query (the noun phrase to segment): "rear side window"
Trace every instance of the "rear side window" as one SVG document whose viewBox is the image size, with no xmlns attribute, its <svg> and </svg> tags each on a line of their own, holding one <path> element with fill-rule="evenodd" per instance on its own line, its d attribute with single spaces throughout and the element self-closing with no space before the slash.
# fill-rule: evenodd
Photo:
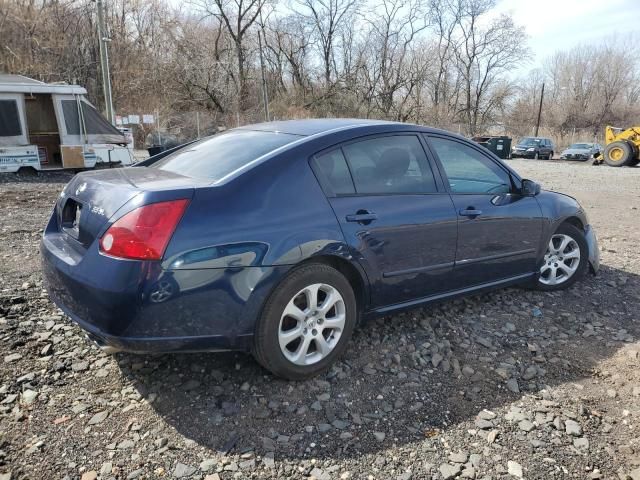
<svg viewBox="0 0 640 480">
<path fill-rule="evenodd" d="M 189 177 L 209 179 L 216 182 L 260 157 L 303 137 L 301 136 L 275 132 L 257 131 L 237 129 L 218 134 L 186 146 L 150 165 L 149 168 L 155 168 L 172 172 Z"/>
<path fill-rule="evenodd" d="M 322 185 L 327 187 L 334 195 L 345 195 L 354 194 L 355 190 L 347 164 L 343 154 L 340 148 L 314 156 L 312 163 L 313 168 L 319 178 Z"/>
<path fill-rule="evenodd" d="M 0 100 L 0 136 L 10 137 L 22 135 L 22 131 L 17 102 L 14 100 Z"/>
<path fill-rule="evenodd" d="M 435 180 L 422 146 L 417 136 L 409 135 L 395 135 L 397 136 L 378 137 L 349 144 L 342 147 L 354 180 L 356 192 L 360 194 L 409 194 L 432 193 L 437 192 Z"/>
</svg>

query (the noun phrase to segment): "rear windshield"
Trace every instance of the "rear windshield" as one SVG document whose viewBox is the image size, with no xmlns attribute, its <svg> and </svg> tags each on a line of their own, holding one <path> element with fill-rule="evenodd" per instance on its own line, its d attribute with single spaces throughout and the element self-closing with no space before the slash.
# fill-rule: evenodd
<svg viewBox="0 0 640 480">
<path fill-rule="evenodd" d="M 261 156 L 301 138 L 301 136 L 275 132 L 255 131 L 238 129 L 218 134 L 191 144 L 150 165 L 149 168 L 156 168 L 191 177 L 209 179 L 215 182 L 244 166 Z"/>
<path fill-rule="evenodd" d="M 522 139 L 521 139 L 518 145 L 527 146 L 535 146 L 541 143 L 542 139 L 538 138 L 535 138 L 527 137 Z"/>
</svg>

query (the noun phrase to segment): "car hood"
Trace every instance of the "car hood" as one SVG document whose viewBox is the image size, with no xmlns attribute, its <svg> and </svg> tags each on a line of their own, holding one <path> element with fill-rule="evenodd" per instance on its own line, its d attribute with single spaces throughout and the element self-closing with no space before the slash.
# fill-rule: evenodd
<svg viewBox="0 0 640 480">
<path fill-rule="evenodd" d="M 592 150 L 588 149 L 567 149 L 562 152 L 563 155 L 572 154 L 590 154 Z"/>
</svg>

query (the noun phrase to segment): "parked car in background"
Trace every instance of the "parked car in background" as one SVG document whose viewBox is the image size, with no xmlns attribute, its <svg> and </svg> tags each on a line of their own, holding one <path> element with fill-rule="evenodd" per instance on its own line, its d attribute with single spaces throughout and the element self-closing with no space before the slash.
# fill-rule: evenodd
<svg viewBox="0 0 640 480">
<path fill-rule="evenodd" d="M 549 159 L 553 158 L 554 152 L 554 145 L 550 139 L 541 137 L 523 137 L 513 148 L 511 154 L 511 158 Z"/>
<path fill-rule="evenodd" d="M 594 143 L 574 143 L 568 147 L 568 148 L 561 152 L 560 158 L 563 159 L 587 161 L 585 160 L 593 159 L 597 155 L 602 153 L 602 149 L 601 145 Z"/>
<path fill-rule="evenodd" d="M 598 271 L 598 249 L 595 235 L 579 202 L 566 195 L 542 190 L 534 181 L 523 179 L 488 150 L 458 135 L 422 126 L 369 120 L 325 119 L 263 123 L 229 130 L 127 168 L 87 172 L 75 176 L 58 197 L 41 242 L 44 278 L 50 297 L 100 345 L 108 349 L 143 352 L 241 350 L 252 352 L 260 363 L 275 374 L 290 379 L 304 379 L 326 370 L 348 347 L 349 338 L 360 321 L 467 294 L 522 283 L 547 291 L 568 288 L 590 269 Z"/>
</svg>

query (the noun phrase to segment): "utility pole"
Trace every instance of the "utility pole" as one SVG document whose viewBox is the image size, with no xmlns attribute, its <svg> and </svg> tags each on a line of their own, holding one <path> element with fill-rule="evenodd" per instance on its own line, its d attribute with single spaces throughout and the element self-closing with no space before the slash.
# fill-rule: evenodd
<svg viewBox="0 0 640 480">
<path fill-rule="evenodd" d="M 534 136 L 537 137 L 539 132 L 539 128 L 541 119 L 541 114 L 543 102 L 545 85 L 543 81 L 541 92 L 539 106 L 536 125 L 535 132 Z"/>
<path fill-rule="evenodd" d="M 265 74 L 264 60 L 263 58 L 262 43 L 260 30 L 258 30 L 259 49 L 260 59 L 261 72 L 262 82 L 262 94 L 263 98 L 264 108 L 265 121 L 269 122 L 270 113 L 269 115 L 268 95 Z"/>
<path fill-rule="evenodd" d="M 100 57 L 104 96 L 105 98 L 105 107 L 107 119 L 113 124 L 115 119 L 112 98 L 107 43 L 111 40 L 106 37 L 105 24 L 104 26 L 103 0 L 95 0 L 97 5 L 97 23 L 99 42 Z"/>
</svg>

